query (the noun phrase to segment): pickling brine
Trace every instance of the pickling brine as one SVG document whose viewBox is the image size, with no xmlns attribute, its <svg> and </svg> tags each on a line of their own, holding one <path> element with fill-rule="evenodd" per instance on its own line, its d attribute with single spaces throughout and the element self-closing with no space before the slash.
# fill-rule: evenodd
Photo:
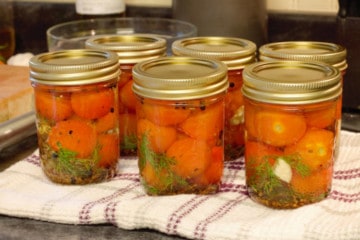
<svg viewBox="0 0 360 240">
<path fill-rule="evenodd" d="M 118 96 L 117 87 L 119 71 L 116 55 L 108 52 L 72 50 L 41 54 L 31 59 L 30 63 L 31 71 L 30 76 L 34 90 L 34 96 L 38 142 L 42 168 L 46 176 L 51 180 L 57 183 L 68 184 L 83 184 L 100 182 L 113 177 L 116 172 L 119 155 L 118 110 Z M 107 66 L 103 76 L 95 73 L 95 79 L 92 70 Z M 76 61 L 70 68 L 65 62 Z"/>
<path fill-rule="evenodd" d="M 308 204 L 320 201 L 327 197 L 331 189 L 335 144 L 339 122 L 337 114 L 337 109 L 341 91 L 341 75 L 336 68 L 318 63 L 292 62 L 273 62 L 271 63 L 259 63 L 246 70 L 244 80 L 245 132 L 246 130 L 245 154 L 246 183 L 250 197 L 256 201 L 273 208 L 295 208 Z M 288 78 L 291 72 L 292 77 Z"/>
<path fill-rule="evenodd" d="M 195 58 L 165 57 L 157 60 L 147 61 L 136 65 L 133 70 L 134 82 L 133 89 L 138 99 L 136 107 L 137 119 L 138 153 L 139 160 L 138 165 L 142 183 L 147 194 L 152 195 L 165 195 L 187 193 L 208 194 L 218 192 L 223 171 L 224 151 L 223 133 L 224 129 L 225 95 L 228 86 L 226 68 L 221 62 Z"/>
<path fill-rule="evenodd" d="M 165 101 L 146 99 L 141 99 L 137 105 L 138 121 L 139 163 L 140 174 L 147 192 L 152 195 L 183 193 L 208 193 L 217 192 L 223 169 L 223 145 L 224 105 L 224 95 L 216 98 L 195 100 L 191 101 Z"/>
<path fill-rule="evenodd" d="M 336 127 L 338 123 L 336 116 L 336 106 L 338 99 L 322 104 L 298 106 L 277 106 L 245 100 L 245 107 L 246 111 L 245 118 L 247 133 L 245 156 L 246 162 L 246 176 L 249 194 L 258 201 L 275 208 L 292 208 L 319 201 L 327 196 L 331 188 L 332 170 L 333 172 L 334 147 L 336 132 Z"/>
</svg>

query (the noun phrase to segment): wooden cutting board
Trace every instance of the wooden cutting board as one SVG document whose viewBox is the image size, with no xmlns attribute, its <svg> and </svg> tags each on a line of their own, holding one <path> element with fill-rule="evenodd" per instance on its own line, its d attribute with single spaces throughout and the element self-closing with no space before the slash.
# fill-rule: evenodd
<svg viewBox="0 0 360 240">
<path fill-rule="evenodd" d="M 21 115 L 33 110 L 33 89 L 30 82 L 29 77 L 29 67 L 19 66 L 4 65 L 0 65 L 0 123 Z"/>
</svg>

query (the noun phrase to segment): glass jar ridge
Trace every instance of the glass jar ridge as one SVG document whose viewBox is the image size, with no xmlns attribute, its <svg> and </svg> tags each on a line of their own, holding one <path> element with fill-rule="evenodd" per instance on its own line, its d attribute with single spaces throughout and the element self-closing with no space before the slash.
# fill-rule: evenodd
<svg viewBox="0 0 360 240">
<path fill-rule="evenodd" d="M 278 60 L 283 60 L 306 61 L 318 61 L 326 63 L 338 68 L 342 71 L 346 70 L 347 66 L 346 55 L 347 57 L 347 52 L 346 48 L 338 44 L 328 42 L 310 41 L 286 41 L 282 42 L 277 42 L 265 44 L 259 47 L 259 61 Z"/>
<path fill-rule="evenodd" d="M 192 57 L 182 57 L 173 56 L 169 57 L 164 57 L 154 60 L 145 61 L 135 65 L 133 72 L 134 84 L 133 89 L 136 94 L 149 98 L 153 98 L 165 100 L 195 99 L 214 95 L 225 92 L 228 88 L 227 73 L 227 69 L 226 65 L 219 61 Z"/>
<path fill-rule="evenodd" d="M 114 35 L 105 35 L 95 36 L 88 39 L 85 43 L 85 47 L 90 49 L 94 49 L 112 51 L 118 54 L 120 64 L 135 64 L 139 62 L 155 58 L 166 55 L 166 41 L 164 38 L 156 36 L 155 34 L 128 34 L 118 35 L 112 34 Z"/>
<path fill-rule="evenodd" d="M 238 38 L 215 36 L 205 36 L 201 37 L 196 37 L 180 39 L 175 41 L 172 45 L 172 51 L 175 56 L 188 56 L 206 58 L 211 59 L 215 59 L 224 62 L 227 66 L 229 70 L 239 69 L 243 69 L 246 65 L 255 61 L 256 59 L 256 44 L 251 41 L 246 39 Z"/>
<path fill-rule="evenodd" d="M 117 56 L 115 53 L 108 51 L 77 49 L 79 50 L 63 50 L 52 52 L 39 54 L 31 58 L 29 62 L 30 68 L 30 81 L 47 85 L 70 85 L 89 84 L 109 81 L 109 79 L 115 79 L 120 73 Z"/>
</svg>

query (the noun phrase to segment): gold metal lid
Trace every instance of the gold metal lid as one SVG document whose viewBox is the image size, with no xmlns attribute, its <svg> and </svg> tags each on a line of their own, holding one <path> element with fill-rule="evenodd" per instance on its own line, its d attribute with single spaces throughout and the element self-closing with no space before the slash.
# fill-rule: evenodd
<svg viewBox="0 0 360 240">
<path fill-rule="evenodd" d="M 119 65 L 117 56 L 114 52 L 96 50 L 82 49 L 75 50 L 66 50 L 44 53 L 36 55 L 30 59 L 29 63 L 30 67 L 30 81 L 47 85 L 77 85 L 90 84 L 117 80 L 120 73 Z"/>
<path fill-rule="evenodd" d="M 142 62 L 135 65 L 133 69 L 133 76 L 134 82 L 133 87 L 133 91 L 137 94 L 141 96 L 154 99 L 171 100 L 183 100 L 198 99 L 219 94 L 226 91 L 228 87 L 227 74 L 227 68 L 225 64 L 219 61 L 215 60 L 187 57 L 168 56 Z"/>
<path fill-rule="evenodd" d="M 208 36 L 210 37 L 197 37 L 181 39 L 176 41 L 172 44 L 172 51 L 174 55 L 181 56 L 188 56 L 206 58 L 215 59 L 224 62 L 227 66 L 229 70 L 236 69 L 242 69 L 247 65 L 256 61 L 256 44 L 246 39 L 226 37 Z"/>
<path fill-rule="evenodd" d="M 166 55 L 166 39 L 149 34 L 131 34 L 129 35 L 105 35 L 95 36 L 88 39 L 85 43 L 86 48 L 102 50 L 115 51 L 118 55 L 120 65 L 121 64 L 132 64 Z"/>
<path fill-rule="evenodd" d="M 263 61 L 276 60 L 283 60 L 306 61 L 318 61 L 326 63 L 338 68 L 341 72 L 347 68 L 347 64 L 346 59 L 347 53 L 346 49 L 342 46 L 337 44 L 325 42 L 305 41 L 289 41 L 287 42 L 279 42 L 269 43 L 264 45 L 259 48 L 259 60 Z"/>
<path fill-rule="evenodd" d="M 328 64 L 317 62 L 283 61 L 271 61 L 267 62 L 258 62 L 248 66 L 244 69 L 243 76 L 243 87 L 242 89 L 243 95 L 251 99 L 261 102 L 276 104 L 290 105 L 314 103 L 334 99 L 341 95 L 342 90 L 341 81 L 341 74 L 338 69 Z"/>
</svg>

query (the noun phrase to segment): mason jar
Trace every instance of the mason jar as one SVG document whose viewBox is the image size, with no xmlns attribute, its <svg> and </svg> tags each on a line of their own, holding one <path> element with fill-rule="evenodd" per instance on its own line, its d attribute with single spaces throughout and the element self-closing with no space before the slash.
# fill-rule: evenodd
<svg viewBox="0 0 360 240">
<path fill-rule="evenodd" d="M 334 67 L 338 68 L 341 73 L 342 77 L 342 84 L 344 84 L 343 78 L 345 77 L 347 67 L 348 67 L 346 58 L 347 56 L 347 52 L 346 48 L 341 45 L 329 42 L 309 41 L 286 41 L 282 42 L 275 42 L 262 45 L 259 49 L 259 61 L 285 60 L 308 61 L 317 61 L 332 65 Z M 341 120 L 342 112 L 342 93 L 339 101 L 338 102 L 337 114 L 338 122 L 337 130 L 338 132 L 338 137 L 336 141 L 335 157 L 336 159 L 338 154 L 340 143 Z"/>
<path fill-rule="evenodd" d="M 142 183 L 148 195 L 165 195 L 186 193 L 209 194 L 217 192 L 219 187 L 223 171 L 224 151 L 223 135 L 224 129 L 225 96 L 228 86 L 226 65 L 219 61 L 188 57 L 179 57 L 171 56 L 142 62 L 137 64 L 133 69 L 134 84 L 133 89 L 137 97 L 137 125 L 139 168 Z"/>
<path fill-rule="evenodd" d="M 38 142 L 42 168 L 46 176 L 54 182 L 64 184 L 84 184 L 100 182 L 113 177 L 116 172 L 119 155 L 118 110 L 118 102 L 117 85 L 120 72 L 117 55 L 110 51 L 84 50 L 66 50 L 39 54 L 30 59 L 30 80 L 34 90 L 35 107 Z"/>
<path fill-rule="evenodd" d="M 115 52 L 118 56 L 121 71 L 119 85 L 118 83 L 119 99 L 119 120 L 120 146 L 121 156 L 136 156 L 137 152 L 136 129 L 136 115 L 135 108 L 136 98 L 132 91 L 132 86 L 133 82 L 132 75 L 132 69 L 135 64 L 142 61 L 153 59 L 166 55 L 166 39 L 149 34 L 130 34 L 128 35 L 103 35 L 95 36 L 87 40 L 85 43 L 86 48 L 110 51 Z"/>
<path fill-rule="evenodd" d="M 267 206 L 275 208 L 296 208 L 306 204 L 317 202 L 327 197 L 331 188 L 334 158 L 335 142 L 338 134 L 337 127 L 339 119 L 337 115 L 338 104 L 341 99 L 342 88 L 340 71 L 333 66 L 318 62 L 282 61 L 272 61 L 270 62 L 259 62 L 245 68 L 243 90 L 245 109 L 245 161 L 246 183 L 250 197 L 254 200 Z"/>
<path fill-rule="evenodd" d="M 225 155 L 225 160 L 233 160 L 242 156 L 244 152 L 244 107 L 241 89 L 243 83 L 242 72 L 245 66 L 255 62 L 256 58 L 256 45 L 251 41 L 239 38 L 213 36 L 209 37 L 201 37 L 187 38 L 175 41 L 172 45 L 173 54 L 179 56 L 191 56 L 218 60 L 223 62 L 228 67 L 228 74 L 229 88 L 226 96 L 225 113 L 225 128 L 224 133 Z"/>
</svg>

